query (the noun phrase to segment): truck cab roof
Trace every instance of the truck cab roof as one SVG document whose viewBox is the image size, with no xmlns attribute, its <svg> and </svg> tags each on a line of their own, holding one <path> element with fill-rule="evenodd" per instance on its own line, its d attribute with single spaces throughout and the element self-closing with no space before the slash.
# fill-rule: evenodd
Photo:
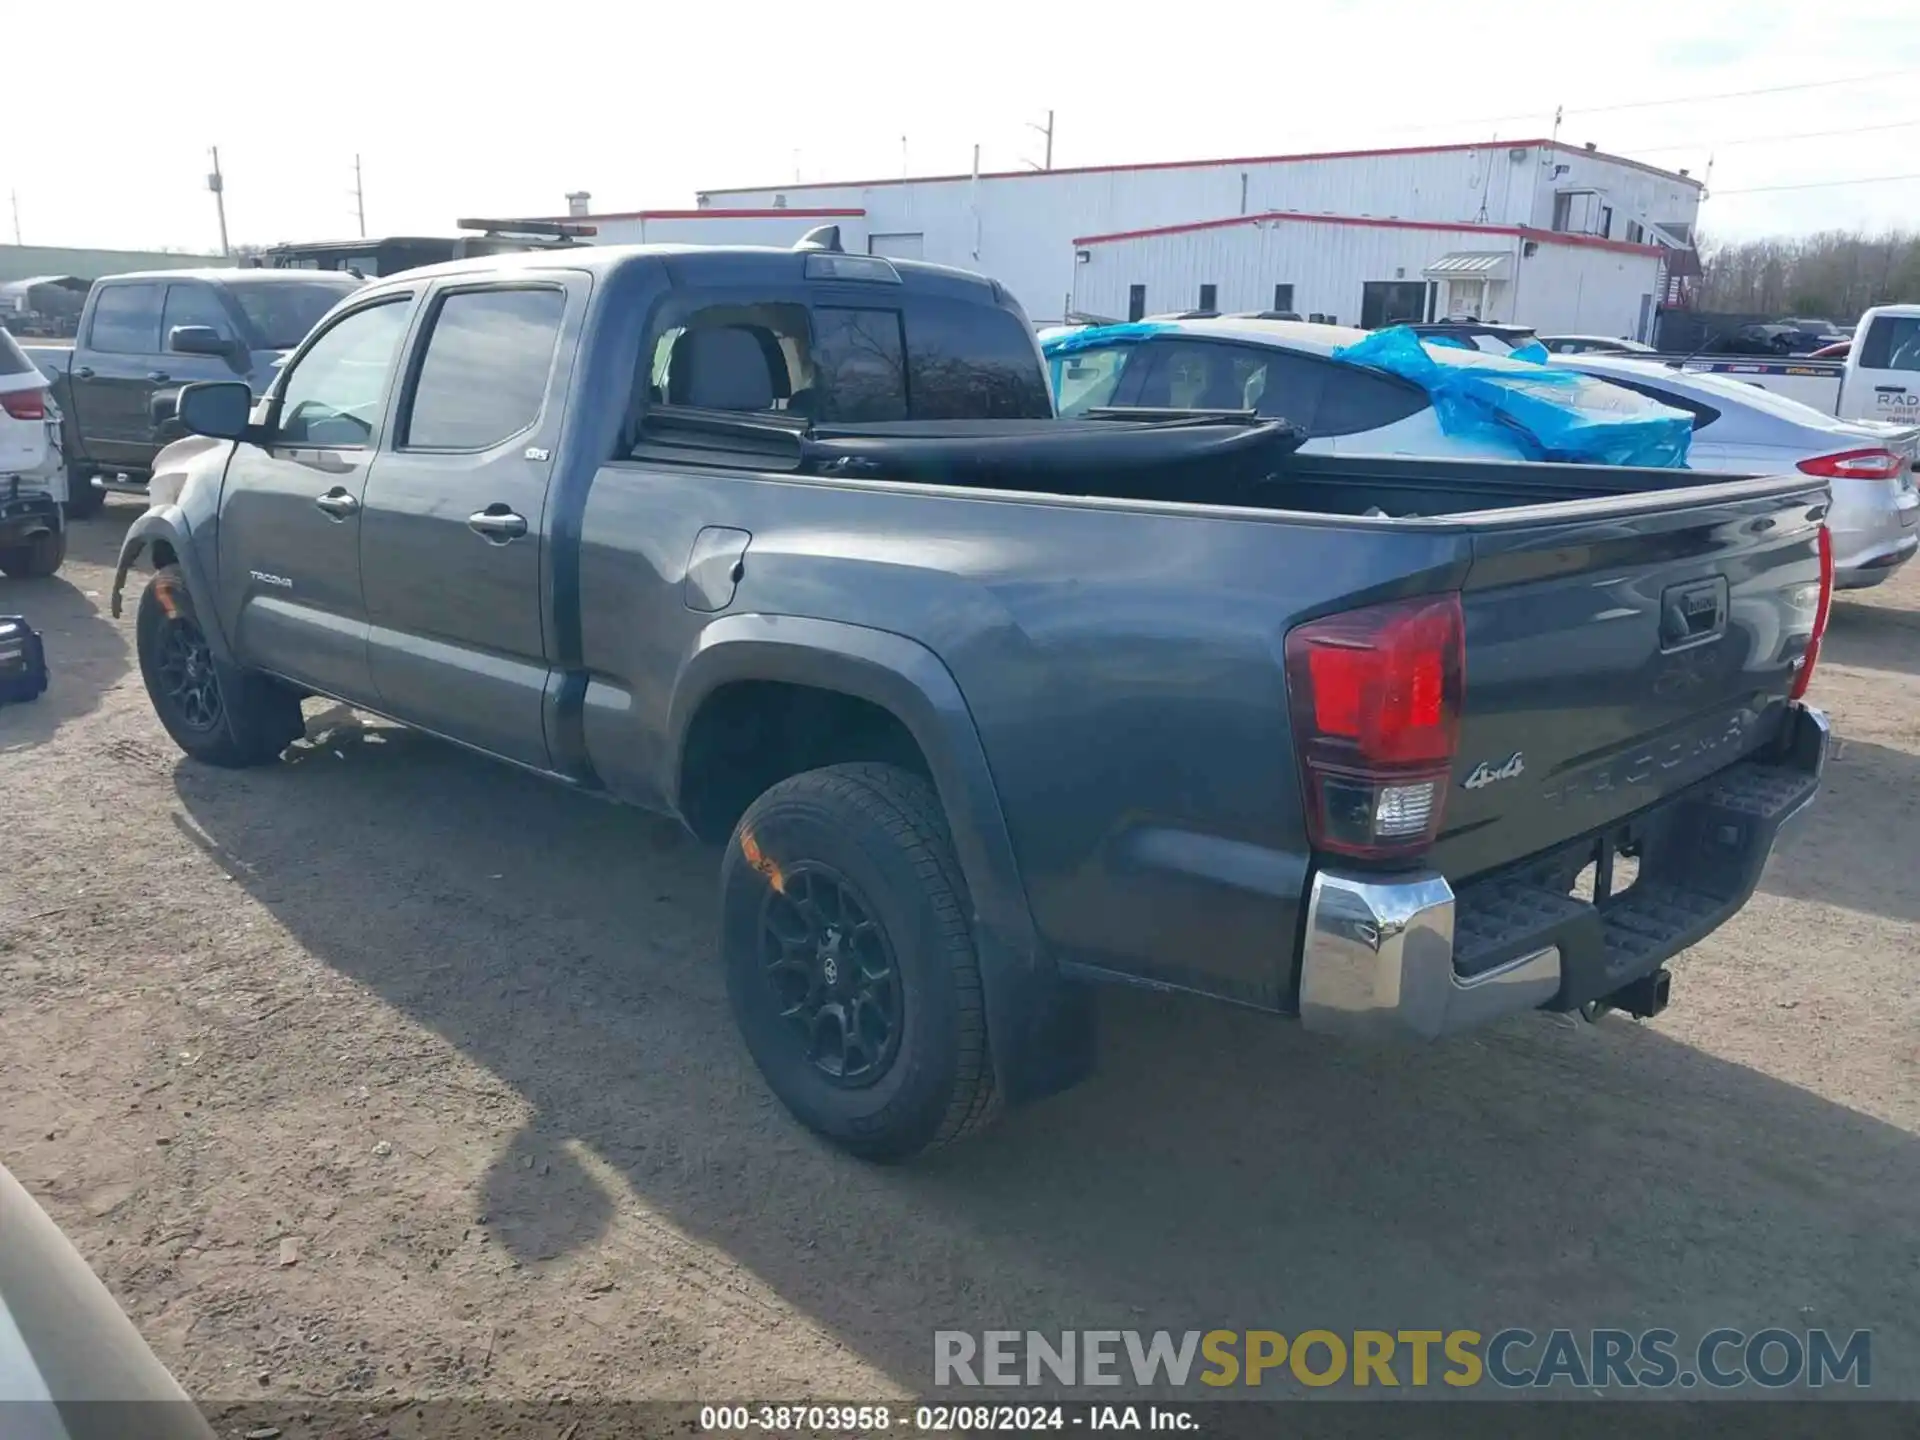
<svg viewBox="0 0 1920 1440">
<path fill-rule="evenodd" d="M 1011 295 L 994 280 L 969 271 L 923 262 L 828 251 L 751 246 L 652 245 L 596 246 L 507 253 L 449 261 L 381 278 L 372 288 L 403 287 L 423 280 L 562 268 L 607 277 L 650 264 L 664 265 L 675 285 L 720 286 L 787 285 L 838 279 L 853 284 L 899 284 L 911 292 L 936 294 L 1004 307 L 1014 305 Z"/>
</svg>

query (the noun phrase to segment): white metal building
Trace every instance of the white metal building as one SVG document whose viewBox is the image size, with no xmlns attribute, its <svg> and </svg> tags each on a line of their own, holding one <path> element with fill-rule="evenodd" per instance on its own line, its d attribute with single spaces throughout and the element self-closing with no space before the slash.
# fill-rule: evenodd
<svg viewBox="0 0 1920 1440">
<path fill-rule="evenodd" d="M 1273 213 L 1077 238 L 1072 304 L 1077 311 L 1120 318 L 1179 308 L 1216 309 L 1227 312 L 1273 309 L 1367 326 L 1455 314 L 1531 324 L 1544 333 L 1598 333 L 1640 338 L 1650 332 L 1661 285 L 1662 253 L 1653 246 L 1519 227 Z"/>
<path fill-rule="evenodd" d="M 677 239 L 729 241 L 729 228 L 746 222 L 788 244 L 821 215 L 837 212 L 847 247 L 980 269 L 1008 286 L 1037 321 L 1077 309 L 1113 316 L 1201 307 L 1207 285 L 1220 309 L 1282 308 L 1367 323 L 1449 311 L 1477 301 L 1479 317 L 1627 335 L 1644 333 L 1659 295 L 1663 252 L 1689 249 L 1700 196 L 1699 181 L 1554 140 L 1523 141 L 718 190 L 701 193 L 699 212 L 672 212 Z M 1294 285 L 1293 304 L 1275 306 L 1275 286 Z M 640 218 L 649 239 L 664 237 L 658 220 Z"/>
</svg>

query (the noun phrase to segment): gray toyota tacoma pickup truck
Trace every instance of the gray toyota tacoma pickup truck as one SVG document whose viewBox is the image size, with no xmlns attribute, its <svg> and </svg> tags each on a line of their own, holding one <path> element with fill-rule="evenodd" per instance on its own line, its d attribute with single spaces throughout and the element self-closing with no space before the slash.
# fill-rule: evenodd
<svg viewBox="0 0 1920 1440">
<path fill-rule="evenodd" d="M 302 730 L 301 699 L 324 694 L 604 796 L 674 814 L 722 852 L 720 946 L 736 1020 L 770 1086 L 801 1121 L 860 1155 L 894 1159 L 975 1131 L 1000 1110 L 1075 1082 L 1094 1062 L 1093 981 L 1209 994 L 1342 1034 L 1442 1035 L 1530 1009 L 1659 1011 L 1672 957 L 1731 917 L 1751 894 L 1782 825 L 1814 796 L 1828 728 L 1804 703 L 1831 590 L 1822 481 L 1569 466 L 1298 455 L 1298 429 L 1234 414 L 1055 420 L 1033 334 L 1014 300 L 990 279 L 811 244 L 791 250 L 630 248 L 494 257 L 409 272 L 359 290 L 318 325 L 259 402 L 237 381 L 182 390 L 184 488 L 130 528 L 112 598 L 142 555 L 157 569 L 138 604 L 137 656 L 157 714 L 184 752 L 215 765 L 270 763 Z"/>
</svg>

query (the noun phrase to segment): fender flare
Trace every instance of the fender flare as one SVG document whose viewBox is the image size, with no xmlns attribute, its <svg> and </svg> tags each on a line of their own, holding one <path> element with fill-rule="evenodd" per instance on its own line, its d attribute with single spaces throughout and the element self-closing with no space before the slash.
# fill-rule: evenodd
<svg viewBox="0 0 1920 1440">
<path fill-rule="evenodd" d="M 233 661 L 232 651 L 220 623 L 213 588 L 202 568 L 187 519 L 178 504 L 152 507 L 135 520 L 124 537 L 110 595 L 110 614 L 117 619 L 122 616 L 124 583 L 129 570 L 149 545 L 165 542 L 176 557 L 202 629 L 215 659 L 229 665 Z"/>
<path fill-rule="evenodd" d="M 723 685 L 744 680 L 782 682 L 838 692 L 880 706 L 902 721 L 927 759 L 967 885 L 997 1087 L 1006 1104 L 1017 1104 L 1068 1087 L 1091 1070 L 1094 1042 L 1093 1008 L 1088 988 L 1063 978 L 1038 937 L 995 784 L 974 721 L 956 681 L 934 651 L 903 635 L 845 622 L 759 614 L 736 614 L 707 625 L 676 678 L 669 711 L 667 752 L 673 768 L 664 789 L 677 810 L 687 732 L 705 700 Z"/>
</svg>

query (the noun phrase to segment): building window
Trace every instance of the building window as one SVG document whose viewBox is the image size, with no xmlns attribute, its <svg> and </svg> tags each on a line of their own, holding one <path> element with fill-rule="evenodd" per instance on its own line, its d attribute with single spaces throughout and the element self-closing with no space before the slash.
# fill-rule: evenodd
<svg viewBox="0 0 1920 1440">
<path fill-rule="evenodd" d="M 1142 285 L 1132 285 L 1129 290 L 1128 313 L 1128 321 L 1139 321 L 1144 317 L 1146 306 L 1146 287 Z"/>
<path fill-rule="evenodd" d="M 1291 312 L 1294 308 L 1294 286 L 1290 283 L 1275 284 L 1272 309 L 1278 312 Z"/>
<path fill-rule="evenodd" d="M 1628 243 L 1639 244 L 1645 243 L 1645 231 L 1643 226 L 1638 222 L 1629 221 L 1626 226 L 1625 233 L 1625 238 Z"/>
<path fill-rule="evenodd" d="M 1610 238 L 1613 213 L 1612 206 L 1601 205 L 1598 209 L 1598 220 L 1597 227 L 1594 233 L 1603 238 Z"/>
<path fill-rule="evenodd" d="M 1198 309 L 1210 312 L 1217 309 L 1217 286 L 1213 284 L 1201 284 L 1199 288 Z"/>
</svg>

